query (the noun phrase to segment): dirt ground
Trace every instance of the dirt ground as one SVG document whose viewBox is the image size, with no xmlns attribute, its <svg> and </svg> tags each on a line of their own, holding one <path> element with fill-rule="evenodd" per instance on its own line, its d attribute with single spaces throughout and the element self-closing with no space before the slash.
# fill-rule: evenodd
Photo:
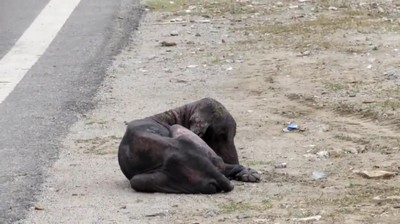
<svg viewBox="0 0 400 224">
<path fill-rule="evenodd" d="M 320 223 L 400 223 L 400 176 L 383 179 L 369 179 L 357 174 L 356 171 L 400 171 L 400 87 L 400 34 L 400 1 L 377 0 L 373 1 L 307 0 L 285 1 L 243 1 L 225 0 L 179 1 L 150 0 L 144 3 L 148 9 L 139 29 L 133 36 L 130 46 L 117 57 L 96 99 L 98 105 L 96 109 L 85 115 L 72 128 L 59 159 L 51 170 L 36 205 L 23 223 L 277 223 L 315 222 Z M 117 148 L 125 129 L 124 122 L 151 115 L 205 97 L 213 97 L 223 103 L 236 119 L 238 126 L 236 141 L 241 163 L 262 172 L 262 183 L 235 183 L 235 189 L 231 193 L 212 195 L 190 195 L 146 194 L 134 192 L 120 170 L 117 161 Z M 283 132 L 289 121 L 298 124 L 301 130 Z M 174 42 L 177 46 L 163 47 L 162 41 Z M 326 176 L 319 179 L 314 175 L 322 173 Z"/>
</svg>

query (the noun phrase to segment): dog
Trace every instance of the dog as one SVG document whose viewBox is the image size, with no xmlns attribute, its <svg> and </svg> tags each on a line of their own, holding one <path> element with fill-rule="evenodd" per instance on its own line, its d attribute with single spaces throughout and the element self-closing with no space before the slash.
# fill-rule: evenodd
<svg viewBox="0 0 400 224">
<path fill-rule="evenodd" d="M 234 141 L 236 133 L 236 123 L 233 117 L 221 103 L 212 98 L 205 98 L 146 118 L 130 121 L 119 146 L 118 155 L 118 161 L 122 172 L 129 181 L 134 190 L 140 192 L 153 192 L 199 194 L 211 194 L 232 191 L 234 187 L 230 180 L 234 180 L 246 182 L 260 182 L 260 176 L 257 171 L 240 165 Z"/>
</svg>

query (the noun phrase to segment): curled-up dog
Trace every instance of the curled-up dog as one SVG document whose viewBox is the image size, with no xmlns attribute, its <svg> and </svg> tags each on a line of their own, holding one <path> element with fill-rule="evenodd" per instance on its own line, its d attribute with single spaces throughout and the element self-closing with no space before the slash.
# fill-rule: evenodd
<svg viewBox="0 0 400 224">
<path fill-rule="evenodd" d="M 144 192 L 184 193 L 191 194 L 201 193 L 208 194 L 231 191 L 234 187 L 230 180 L 235 180 L 247 182 L 260 182 L 260 177 L 257 171 L 240 165 L 234 141 L 236 133 L 236 123 L 234 119 L 224 106 L 213 98 L 205 98 L 150 117 L 129 122 L 125 133 L 119 147 L 118 158 L 119 164 L 123 173 L 130 182 L 132 188 L 137 191 Z"/>
</svg>

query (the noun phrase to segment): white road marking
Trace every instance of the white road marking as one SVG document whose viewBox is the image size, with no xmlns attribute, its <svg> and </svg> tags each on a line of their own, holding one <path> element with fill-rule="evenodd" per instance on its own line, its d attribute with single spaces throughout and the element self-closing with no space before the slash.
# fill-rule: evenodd
<svg viewBox="0 0 400 224">
<path fill-rule="evenodd" d="M 81 0 L 51 0 L 44 8 L 7 54 L 0 60 L 0 102 L 1 104 L 23 78 L 25 75 L 44 53 L 66 21 L 72 13 Z"/>
</svg>

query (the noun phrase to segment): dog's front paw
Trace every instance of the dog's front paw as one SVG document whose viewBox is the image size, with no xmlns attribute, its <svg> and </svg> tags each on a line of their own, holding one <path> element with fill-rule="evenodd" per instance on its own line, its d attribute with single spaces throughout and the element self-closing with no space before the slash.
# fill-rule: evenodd
<svg viewBox="0 0 400 224">
<path fill-rule="evenodd" d="M 248 182 L 260 182 L 260 174 L 256 170 L 249 168 L 244 168 L 243 170 L 236 174 L 235 179 L 239 181 Z"/>
</svg>

